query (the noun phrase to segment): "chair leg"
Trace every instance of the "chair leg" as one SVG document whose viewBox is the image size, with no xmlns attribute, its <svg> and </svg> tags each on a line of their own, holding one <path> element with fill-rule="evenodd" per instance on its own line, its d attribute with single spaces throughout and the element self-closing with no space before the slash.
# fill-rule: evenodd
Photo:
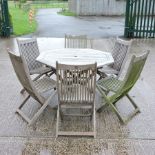
<svg viewBox="0 0 155 155">
<path fill-rule="evenodd" d="M 62 121 L 63 119 L 63 113 L 61 109 L 59 111 L 59 115 L 61 119 Z"/>
<path fill-rule="evenodd" d="M 137 105 L 134 101 L 130 96 L 129 94 L 126 94 L 127 97 L 130 101 L 134 107 L 139 109 Z"/>
<path fill-rule="evenodd" d="M 31 125 L 35 122 L 45 109 L 48 105 L 50 100 L 51 100 L 51 98 L 55 95 L 55 91 L 42 105 L 41 107 L 37 112 L 36 114 L 35 112 L 35 114 L 32 118 L 29 123 L 29 125 Z"/>
<path fill-rule="evenodd" d="M 44 103 L 39 103 L 42 105 L 41 108 L 36 112 L 38 113 L 35 113 L 33 117 L 31 118 L 33 119 L 28 118 L 21 109 L 30 97 L 30 95 L 27 96 L 19 107 L 16 112 L 17 113 L 30 125 L 31 125 L 35 122 L 45 109 L 48 105 L 49 103 L 49 102 L 54 95 L 56 93 L 52 93 L 54 94 L 50 96 Z"/>
<path fill-rule="evenodd" d="M 104 109 L 109 105 L 107 103 L 103 105 L 98 109 L 97 108 L 97 112 L 100 112 L 98 113 L 102 112 L 103 108 Z"/>
<path fill-rule="evenodd" d="M 22 106 L 23 107 L 30 97 L 30 95 L 28 95 L 23 101 L 19 107 L 17 108 L 16 113 L 20 115 L 25 121 L 29 123 L 30 121 L 30 120 L 21 110 Z"/>
<path fill-rule="evenodd" d="M 20 105 L 18 109 L 21 109 L 28 100 L 30 97 L 30 95 L 28 95 L 23 101 L 21 105 Z"/>
<path fill-rule="evenodd" d="M 121 116 L 119 112 L 113 103 L 109 102 L 108 104 L 110 105 L 112 109 L 116 114 L 121 122 L 124 124 L 125 124 L 125 119 Z"/>
<path fill-rule="evenodd" d="M 95 105 L 93 109 L 92 120 L 92 127 L 93 131 L 84 132 L 74 131 L 59 131 L 59 122 L 61 115 L 61 109 L 59 109 L 59 105 L 57 111 L 57 115 L 56 130 L 56 137 L 61 136 L 94 136 L 92 137 L 96 138 L 96 116 Z"/>
<path fill-rule="evenodd" d="M 126 94 L 126 96 L 134 107 L 135 108 L 134 111 L 125 118 L 121 116 L 121 115 L 115 106 L 115 104 L 109 103 L 109 104 L 112 108 L 113 110 L 116 114 L 122 123 L 125 124 L 129 121 L 139 112 L 140 112 L 139 108 L 129 95 L 130 94 Z"/>
<path fill-rule="evenodd" d="M 57 110 L 57 115 L 56 128 L 56 139 L 58 137 L 59 127 L 59 106 Z"/>
<path fill-rule="evenodd" d="M 20 93 L 22 94 L 26 91 L 23 87 L 23 89 L 21 89 Z"/>
<path fill-rule="evenodd" d="M 35 122 L 45 109 L 48 105 L 49 103 L 50 102 L 46 101 L 37 112 L 36 114 L 35 112 L 35 114 L 32 118 L 29 123 L 29 125 L 31 125 Z"/>
<path fill-rule="evenodd" d="M 131 114 L 127 116 L 127 118 L 122 117 L 120 113 L 116 107 L 115 103 L 111 103 L 107 98 L 105 94 L 98 85 L 97 88 L 101 94 L 102 94 L 104 99 L 106 102 L 106 104 L 99 108 L 97 111 L 100 112 L 104 109 L 102 108 L 105 108 L 106 105 L 109 105 L 116 114 L 121 122 L 124 124 L 128 122 L 133 116 L 139 112 L 141 111 L 139 109 L 135 102 L 131 99 L 131 98 L 127 93 L 126 95 L 129 100 L 134 107 L 135 109 Z"/>
<path fill-rule="evenodd" d="M 130 94 L 126 94 L 126 96 L 129 100 L 135 109 L 134 110 L 128 117 L 125 121 L 125 123 L 126 123 L 132 119 L 137 113 L 140 113 L 140 110 L 136 103 L 134 101 L 129 95 Z"/>
<path fill-rule="evenodd" d="M 96 112 L 95 107 L 94 105 L 93 112 L 93 128 L 94 134 L 94 138 L 96 138 Z"/>
</svg>

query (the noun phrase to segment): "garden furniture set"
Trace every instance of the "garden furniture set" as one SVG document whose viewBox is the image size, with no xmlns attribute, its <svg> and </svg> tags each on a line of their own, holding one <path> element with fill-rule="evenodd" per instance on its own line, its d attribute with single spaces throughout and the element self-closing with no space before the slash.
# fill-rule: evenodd
<svg viewBox="0 0 155 155">
<path fill-rule="evenodd" d="M 96 136 L 96 111 L 99 112 L 108 105 L 116 114 L 122 123 L 126 123 L 128 121 L 136 114 L 141 111 L 128 93 L 133 88 L 141 73 L 145 64 L 149 52 L 145 52 L 145 54 L 138 56 L 133 55 L 124 78 L 121 81 L 119 78 L 129 54 L 132 41 L 125 41 L 117 38 L 112 51 L 110 52 L 106 52 L 93 49 L 92 40 L 87 38 L 87 36 L 83 35 L 79 36 L 65 35 L 65 48 L 63 49 L 48 50 L 40 53 L 39 50 L 36 39 L 17 40 L 19 48 L 19 57 L 10 51 L 8 51 L 11 61 L 17 76 L 23 88 L 22 92 L 27 91 L 28 95 L 16 111 L 29 125 L 32 125 L 50 103 L 54 95 L 57 94 L 58 98 L 57 113 L 56 132 L 56 136 L 62 135 L 75 136 L 75 135 L 82 136 Z M 59 123 L 63 120 L 65 115 L 72 117 L 72 116 L 79 117 L 90 117 L 92 124 L 92 131 L 78 131 L 62 131 L 59 127 Z M 125 96 L 127 97 L 135 109 L 128 117 L 122 117 L 116 106 L 116 102 Z M 22 111 L 22 108 L 30 97 L 32 97 L 41 104 L 40 108 L 31 119 Z M 103 105 L 96 109 L 95 102 L 95 96 L 97 90 L 102 96 Z M 45 97 L 44 93 L 48 91 L 50 91 L 49 95 Z M 31 75 L 37 75 L 36 78 L 31 79 Z M 52 78 L 55 73 L 56 79 Z"/>
</svg>

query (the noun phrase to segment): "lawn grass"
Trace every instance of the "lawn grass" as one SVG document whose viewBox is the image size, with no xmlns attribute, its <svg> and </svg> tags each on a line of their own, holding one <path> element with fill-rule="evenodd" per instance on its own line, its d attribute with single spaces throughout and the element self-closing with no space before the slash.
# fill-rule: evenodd
<svg viewBox="0 0 155 155">
<path fill-rule="evenodd" d="M 29 13 L 24 11 L 23 10 L 18 8 L 18 6 L 15 7 L 14 3 L 13 2 L 9 2 L 9 11 L 12 19 L 13 29 L 13 34 L 16 35 L 22 35 L 31 33 L 35 31 L 37 27 L 37 24 L 35 20 L 34 19 L 31 25 L 29 22 Z"/>
<path fill-rule="evenodd" d="M 29 22 L 29 11 L 30 7 L 35 10 L 42 8 L 62 8 L 62 11 L 59 12 L 59 14 L 67 16 L 75 16 L 75 14 L 71 12 L 68 11 L 68 6 L 67 2 L 55 1 L 49 3 L 45 2 L 39 3 L 40 2 L 36 2 L 30 3 L 30 6 L 26 6 L 25 9 L 23 4 L 23 9 L 19 9 L 18 5 L 15 6 L 15 3 L 13 1 L 9 1 L 9 11 L 12 19 L 13 29 L 13 34 L 18 36 L 20 35 L 29 34 L 35 32 L 37 27 L 37 24 L 35 20 L 34 19 L 31 25 Z"/>
<path fill-rule="evenodd" d="M 57 13 L 65 16 L 76 16 L 76 14 L 72 12 L 71 13 L 68 9 L 66 10 L 67 9 L 63 9 L 59 12 Z"/>
<path fill-rule="evenodd" d="M 62 2 L 52 2 L 51 0 L 51 3 L 46 3 L 46 0 L 45 2 L 39 3 L 35 2 L 34 4 L 34 1 L 31 5 L 31 7 L 35 9 L 46 8 L 67 8 L 68 6 L 66 2 L 60 3 Z"/>
</svg>

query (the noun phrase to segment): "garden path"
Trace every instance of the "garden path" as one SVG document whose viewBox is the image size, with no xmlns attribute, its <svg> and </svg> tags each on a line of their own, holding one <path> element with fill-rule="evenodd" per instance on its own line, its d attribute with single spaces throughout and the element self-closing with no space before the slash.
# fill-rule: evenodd
<svg viewBox="0 0 155 155">
<path fill-rule="evenodd" d="M 36 18 L 38 25 L 37 31 L 33 34 L 27 35 L 25 36 L 29 37 L 33 36 L 38 37 L 55 37 L 60 38 L 64 37 L 65 33 L 69 34 L 78 35 L 85 34 L 92 38 L 101 38 L 119 36 L 123 36 L 124 30 L 124 25 L 125 21 L 124 17 L 116 17 L 94 16 L 80 16 L 76 17 L 72 16 L 64 16 L 56 13 L 61 9 L 41 9 L 36 13 Z"/>
</svg>

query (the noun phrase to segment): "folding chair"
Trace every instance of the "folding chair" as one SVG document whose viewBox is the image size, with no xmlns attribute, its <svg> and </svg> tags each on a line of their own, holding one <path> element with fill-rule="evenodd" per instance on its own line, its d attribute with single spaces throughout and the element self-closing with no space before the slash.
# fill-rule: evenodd
<svg viewBox="0 0 155 155">
<path fill-rule="evenodd" d="M 21 40 L 17 39 L 17 41 L 19 49 L 20 54 L 24 57 L 28 66 L 28 67 L 30 74 L 30 75 L 37 74 L 38 74 L 42 75 L 47 73 L 51 71 L 51 68 L 47 67 L 41 63 L 36 61 L 36 58 L 40 55 L 38 46 L 37 41 L 36 39 L 31 39 Z"/>
<path fill-rule="evenodd" d="M 51 101 L 52 98 L 55 93 L 55 92 L 51 94 L 52 95 L 48 97 L 44 97 L 44 94 L 45 92 L 56 88 L 56 82 L 48 77 L 46 76 L 37 80 L 38 81 L 32 81 L 30 77 L 28 68 L 25 60 L 24 57 L 21 56 L 21 57 L 14 54 L 10 52 L 8 52 L 13 66 L 16 74 L 18 78 L 24 89 L 25 90 L 27 91 L 28 95 L 23 101 L 22 103 L 19 107 L 16 112 L 30 125 L 33 124 L 40 115 L 48 105 Z M 41 104 L 41 108 L 37 111 L 31 119 L 21 110 L 30 97 L 34 98 L 37 101 Z"/>
<path fill-rule="evenodd" d="M 96 119 L 95 114 L 95 107 L 94 100 L 95 96 L 96 80 L 96 62 L 95 64 L 83 65 L 73 66 L 75 65 L 71 65 L 59 64 L 57 61 L 56 65 L 57 75 L 57 85 L 58 99 L 59 105 L 58 103 L 57 117 L 56 136 L 62 135 L 66 135 L 75 136 L 75 135 L 80 136 L 94 136 L 94 138 L 96 134 L 96 130 L 95 119 Z M 92 131 L 59 131 L 59 116 L 63 121 L 63 117 L 67 115 L 71 117 L 73 116 L 78 117 L 91 117 L 92 121 Z M 71 113 L 65 112 L 65 109 L 70 109 L 68 110 L 76 109 L 76 112 L 82 110 L 88 110 L 87 113 L 75 113 L 71 111 Z"/>
<path fill-rule="evenodd" d="M 93 44 L 91 39 L 88 39 L 86 35 L 80 35 L 76 36 L 70 35 L 65 34 L 65 48 L 92 48 L 93 45 L 91 44 Z"/>
<path fill-rule="evenodd" d="M 148 55 L 149 53 L 148 51 L 147 53 L 141 56 L 137 57 L 134 55 L 132 58 L 129 66 L 125 77 L 123 81 L 116 79 L 118 78 L 112 77 L 107 77 L 98 81 L 97 84 L 97 88 L 102 95 L 103 99 L 103 103 L 105 103 L 104 105 L 108 104 L 113 110 L 116 114 L 120 120 L 121 122 L 125 123 L 129 121 L 136 113 L 140 112 L 139 108 L 133 100 L 128 93 L 132 89 L 139 77 L 142 71 Z M 126 118 L 122 116 L 116 107 L 115 103 L 124 97 L 125 95 L 129 100 L 135 109 L 131 114 L 127 117 Z M 99 109 L 98 110 L 99 112 L 105 107 L 103 106 Z M 112 92 L 112 95 L 109 94 L 109 92 Z"/>
<path fill-rule="evenodd" d="M 132 41 L 127 41 L 117 38 L 117 39 L 112 50 L 112 55 L 114 59 L 114 63 L 106 66 L 102 66 L 104 67 L 98 69 L 97 72 L 97 74 L 101 77 L 98 79 L 104 78 L 109 75 L 115 75 L 119 77 L 125 64 L 128 54 L 129 53 Z"/>
</svg>

